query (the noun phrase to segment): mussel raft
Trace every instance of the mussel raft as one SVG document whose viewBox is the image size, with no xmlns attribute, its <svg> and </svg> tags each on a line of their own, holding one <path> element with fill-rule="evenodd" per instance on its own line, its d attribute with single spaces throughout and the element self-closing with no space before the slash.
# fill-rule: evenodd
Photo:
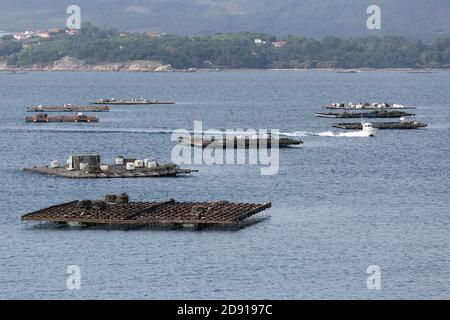
<svg viewBox="0 0 450 320">
<path fill-rule="evenodd" d="M 59 161 L 55 160 L 51 161 L 49 166 L 41 167 L 27 167 L 22 170 L 29 172 L 74 179 L 105 178 L 141 178 L 164 177 L 174 177 L 182 175 L 188 175 L 193 172 L 197 172 L 199 170 L 184 169 L 180 168 L 175 164 L 159 164 L 156 160 L 150 159 L 139 160 L 134 158 L 128 158 L 120 157 L 116 158 L 115 163 L 106 165 L 101 163 L 101 157 L 97 154 L 77 154 L 70 155 L 65 166 L 60 166 Z"/>
<path fill-rule="evenodd" d="M 278 147 L 283 148 L 293 146 L 297 146 L 303 144 L 303 141 L 283 136 L 277 136 L 267 135 L 267 137 L 260 138 L 256 134 L 256 137 L 250 136 L 237 136 L 220 139 L 215 139 L 210 137 L 194 138 L 190 137 L 188 138 L 180 137 L 178 141 L 182 144 L 189 145 L 193 147 L 207 148 L 229 148 L 233 149 L 268 148 Z"/>
<path fill-rule="evenodd" d="M 49 116 L 45 113 L 39 113 L 33 116 L 26 117 L 25 120 L 28 123 L 40 123 L 63 122 L 86 123 L 99 122 L 99 118 L 94 116 L 90 116 L 84 115 L 80 113 L 76 115 L 64 116 Z"/>
<path fill-rule="evenodd" d="M 45 106 L 41 105 L 28 107 L 26 112 L 78 112 L 76 113 L 83 112 L 105 112 L 110 111 L 110 107 L 108 106 L 78 106 L 69 104 L 59 105 Z"/>
<path fill-rule="evenodd" d="M 409 106 L 405 106 L 400 104 L 378 103 L 374 102 L 376 103 L 359 103 L 355 104 L 351 103 L 347 104 L 341 103 L 331 103 L 331 104 L 327 106 L 323 106 L 323 108 L 329 109 L 340 110 L 384 110 L 391 109 L 389 110 L 410 109 L 416 109 L 415 107 Z"/>
<path fill-rule="evenodd" d="M 376 110 L 378 111 L 366 112 L 346 112 L 346 111 L 339 113 L 328 112 L 322 113 L 316 113 L 316 117 L 331 118 L 399 118 L 409 116 L 415 116 L 415 114 L 401 111 L 396 111 Z"/>
<path fill-rule="evenodd" d="M 148 227 L 177 228 L 187 228 L 198 229 L 207 227 L 234 228 L 240 228 L 266 219 L 268 216 L 257 214 L 271 207 L 271 203 L 235 203 L 227 201 L 203 202 L 176 202 L 173 198 L 166 201 L 130 202 L 127 194 L 107 194 L 103 200 L 77 200 L 45 208 L 22 216 L 20 221 L 29 221 L 60 224 L 64 225 L 82 227 L 96 226 L 125 228 Z"/>
<path fill-rule="evenodd" d="M 373 128 L 380 129 L 416 129 L 423 128 L 427 127 L 427 124 L 415 121 L 401 121 L 399 122 L 371 122 Z M 332 127 L 344 129 L 353 129 L 362 130 L 362 123 L 333 123 Z"/>
<path fill-rule="evenodd" d="M 105 98 L 103 99 L 99 99 L 90 103 L 95 104 L 103 105 L 101 104 L 120 105 L 144 105 L 165 104 L 175 104 L 175 101 L 166 100 L 168 101 L 160 100 L 154 100 L 139 98 L 141 99 L 115 99 L 113 98 L 109 99 Z"/>
</svg>

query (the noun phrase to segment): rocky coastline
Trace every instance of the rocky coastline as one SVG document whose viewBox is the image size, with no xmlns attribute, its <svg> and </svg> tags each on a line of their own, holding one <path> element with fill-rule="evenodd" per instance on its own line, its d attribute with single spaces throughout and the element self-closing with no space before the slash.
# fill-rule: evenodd
<svg viewBox="0 0 450 320">
<path fill-rule="evenodd" d="M 7 65 L 6 61 L 0 61 L 0 70 L 7 71 L 81 71 L 112 72 L 116 71 L 145 72 L 167 72 L 174 71 L 174 69 L 171 65 L 162 64 L 156 61 L 141 60 L 120 62 L 109 62 L 94 64 L 89 64 L 82 60 L 80 60 L 70 57 L 66 57 L 49 64 L 32 64 L 34 65 L 16 67 Z"/>
</svg>

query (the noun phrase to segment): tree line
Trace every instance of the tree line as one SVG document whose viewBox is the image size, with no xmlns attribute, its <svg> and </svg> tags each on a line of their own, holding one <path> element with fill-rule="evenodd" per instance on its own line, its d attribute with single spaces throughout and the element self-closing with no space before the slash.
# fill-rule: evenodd
<svg viewBox="0 0 450 320">
<path fill-rule="evenodd" d="M 450 68 L 450 38 L 440 38 L 428 44 L 418 41 L 412 41 L 400 36 L 349 38 L 326 37 L 321 39 L 313 39 L 300 36 L 288 36 L 280 38 L 262 33 L 226 33 L 213 35 L 189 36 L 166 35 L 152 38 L 142 33 L 121 33 L 117 31 L 84 24 L 78 34 L 74 35 L 63 33 L 57 34 L 47 39 L 35 38 L 20 42 L 9 36 L 0 39 L 0 59 L 6 61 L 9 66 L 25 66 L 35 64 L 47 64 L 68 56 L 85 61 L 90 64 L 139 60 L 154 60 L 180 69 L 197 68 L 366 68 Z M 279 47 L 272 46 L 272 41 L 286 41 L 286 45 Z M 263 40 L 262 44 L 256 44 L 255 39 Z"/>
</svg>

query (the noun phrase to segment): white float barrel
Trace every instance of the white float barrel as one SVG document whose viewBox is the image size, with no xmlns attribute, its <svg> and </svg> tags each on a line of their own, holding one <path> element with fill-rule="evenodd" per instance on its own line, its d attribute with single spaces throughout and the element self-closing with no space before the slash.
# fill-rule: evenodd
<svg viewBox="0 0 450 320">
<path fill-rule="evenodd" d="M 147 167 L 150 168 L 154 168 L 158 166 L 158 164 L 156 160 L 149 160 L 147 163 Z"/>
<path fill-rule="evenodd" d="M 80 165 L 80 170 L 83 171 L 87 170 L 89 166 L 89 164 L 87 163 L 81 162 Z"/>
<path fill-rule="evenodd" d="M 135 161 L 134 163 L 136 168 L 140 168 L 144 167 L 144 163 L 143 160 L 135 160 Z"/>
<path fill-rule="evenodd" d="M 60 167 L 59 162 L 58 160 L 52 160 L 50 163 L 50 167 L 53 168 L 58 168 Z"/>
</svg>

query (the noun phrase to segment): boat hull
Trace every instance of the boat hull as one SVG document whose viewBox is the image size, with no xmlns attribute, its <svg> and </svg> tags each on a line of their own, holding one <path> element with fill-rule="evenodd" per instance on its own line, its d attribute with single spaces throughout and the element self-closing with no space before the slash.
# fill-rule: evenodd
<svg viewBox="0 0 450 320">
<path fill-rule="evenodd" d="M 339 136 L 346 137 L 374 137 L 375 135 L 376 129 L 372 130 L 360 130 L 352 132 L 343 132 L 339 134 Z"/>
</svg>

